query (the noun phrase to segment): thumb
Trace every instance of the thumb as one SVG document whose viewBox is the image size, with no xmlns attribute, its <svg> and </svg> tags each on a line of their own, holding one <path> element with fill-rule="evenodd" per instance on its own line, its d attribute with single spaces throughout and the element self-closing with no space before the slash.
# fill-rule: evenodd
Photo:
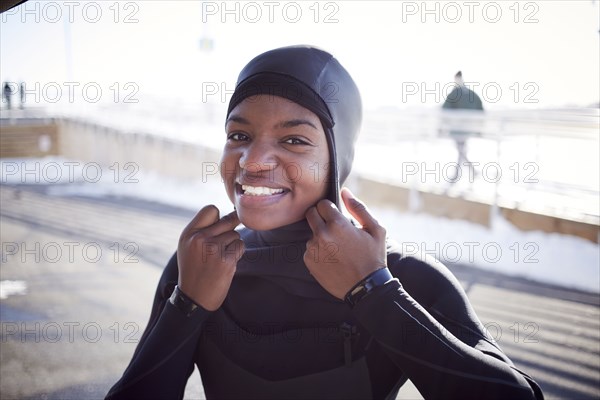
<svg viewBox="0 0 600 400">
<path fill-rule="evenodd" d="M 354 218 L 362 225 L 363 229 L 373 236 L 377 235 L 380 228 L 379 223 L 372 217 L 364 203 L 355 197 L 351 191 L 347 188 L 343 188 L 341 192 L 341 196 L 347 209 Z"/>
</svg>

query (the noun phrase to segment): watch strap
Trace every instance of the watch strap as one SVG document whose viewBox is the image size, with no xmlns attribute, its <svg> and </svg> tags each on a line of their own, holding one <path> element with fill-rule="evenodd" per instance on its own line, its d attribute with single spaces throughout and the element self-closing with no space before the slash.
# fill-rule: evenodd
<svg viewBox="0 0 600 400">
<path fill-rule="evenodd" d="M 169 297 L 169 302 L 177 308 L 182 312 L 188 317 L 194 313 L 199 307 L 193 300 L 180 290 L 178 286 L 176 285 L 170 298 Z"/>
<path fill-rule="evenodd" d="M 366 276 L 348 291 L 344 299 L 345 302 L 353 308 L 365 297 L 378 287 L 382 286 L 390 281 L 394 279 L 391 273 L 387 267 L 383 267 Z"/>
</svg>

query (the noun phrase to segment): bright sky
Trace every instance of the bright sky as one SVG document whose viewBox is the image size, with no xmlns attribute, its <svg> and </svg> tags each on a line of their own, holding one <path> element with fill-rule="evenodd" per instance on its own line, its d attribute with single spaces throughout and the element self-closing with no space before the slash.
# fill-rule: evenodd
<svg viewBox="0 0 600 400">
<path fill-rule="evenodd" d="M 151 94 L 192 101 L 206 100 L 219 101 L 223 90 L 232 90 L 239 71 L 253 56 L 271 48 L 293 44 L 313 44 L 332 52 L 352 74 L 360 87 L 366 108 L 390 105 L 402 107 L 439 106 L 456 71 L 462 70 L 465 81 L 479 93 L 489 108 L 523 108 L 571 105 L 588 106 L 600 100 L 599 4 L 590 0 L 546 1 L 458 1 L 454 2 L 390 1 L 297 1 L 214 2 L 184 1 L 110 1 L 30 2 L 2 14 L 0 29 L 0 80 L 5 81 L 26 81 L 29 89 L 39 82 L 40 97 L 51 96 L 58 86 L 66 99 L 70 88 L 64 82 L 72 82 L 74 97 L 81 97 L 83 85 L 101 87 L 103 99 L 117 95 L 122 100 L 127 94 L 141 99 Z M 212 39 L 215 47 L 211 52 L 201 52 L 200 41 L 204 36 Z"/>
</svg>

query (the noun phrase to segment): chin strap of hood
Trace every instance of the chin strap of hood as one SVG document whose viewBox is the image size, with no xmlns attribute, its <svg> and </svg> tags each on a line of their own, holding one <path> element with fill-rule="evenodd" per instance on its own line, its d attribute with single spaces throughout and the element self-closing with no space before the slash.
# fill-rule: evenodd
<svg viewBox="0 0 600 400">
<path fill-rule="evenodd" d="M 315 113 L 321 120 L 329 148 L 330 161 L 329 178 L 330 185 L 328 199 L 340 206 L 339 190 L 350 173 L 354 156 L 354 147 L 362 120 L 362 104 L 358 88 L 349 74 L 331 54 L 317 48 L 308 46 L 291 46 L 271 50 L 256 57 L 247 64 L 239 75 L 235 90 L 228 107 L 227 117 L 240 102 L 251 96 L 264 94 L 286 98 Z"/>
</svg>

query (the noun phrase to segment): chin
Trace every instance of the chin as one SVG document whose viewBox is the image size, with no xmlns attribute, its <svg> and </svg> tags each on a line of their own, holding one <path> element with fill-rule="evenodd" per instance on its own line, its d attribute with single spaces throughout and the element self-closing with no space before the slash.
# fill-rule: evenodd
<svg viewBox="0 0 600 400">
<path fill-rule="evenodd" d="M 238 210 L 238 214 L 240 221 L 246 228 L 259 231 L 263 231 L 275 229 L 281 227 L 300 221 L 304 217 L 292 218 L 278 218 L 271 215 L 267 215 L 265 216 L 250 212 L 246 213 L 242 211 Z"/>
</svg>

